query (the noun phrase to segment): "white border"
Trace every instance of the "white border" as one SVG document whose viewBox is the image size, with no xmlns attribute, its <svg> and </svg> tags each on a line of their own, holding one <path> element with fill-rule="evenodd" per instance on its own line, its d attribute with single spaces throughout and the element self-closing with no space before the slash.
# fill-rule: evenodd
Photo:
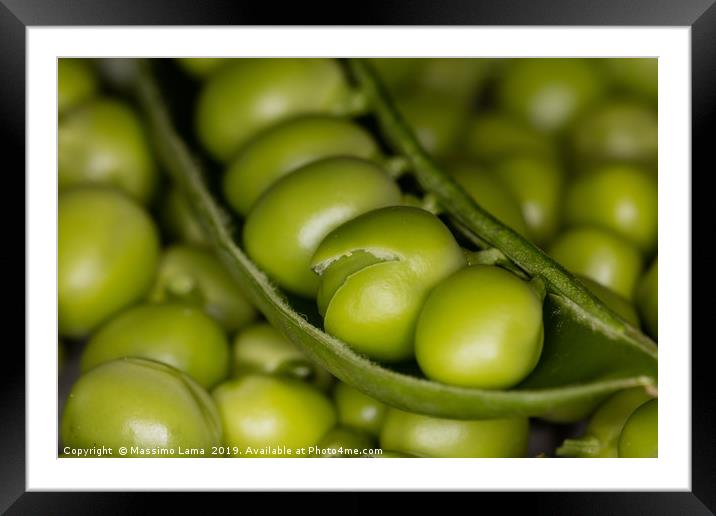
<svg viewBox="0 0 716 516">
<path fill-rule="evenodd" d="M 27 197 L 27 490 L 113 490 L 353 489 L 602 490 L 690 490 L 690 377 L 690 229 L 690 106 L 690 28 L 498 28 L 494 27 L 404 28 L 185 28 L 42 28 L 27 28 Z M 166 460 L 56 459 L 57 433 L 56 358 L 56 286 L 56 57 L 61 56 L 243 56 L 286 56 L 640 56 L 659 57 L 659 251 L 662 274 L 659 285 L 662 312 L 669 315 L 661 318 L 659 459 L 570 459 L 455 459 L 391 460 L 301 459 L 225 460 L 203 459 Z"/>
</svg>

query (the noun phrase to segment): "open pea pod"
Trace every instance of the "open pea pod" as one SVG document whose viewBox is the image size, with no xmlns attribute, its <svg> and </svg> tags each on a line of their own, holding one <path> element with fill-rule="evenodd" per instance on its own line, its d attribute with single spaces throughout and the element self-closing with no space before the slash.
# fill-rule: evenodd
<svg viewBox="0 0 716 516">
<path fill-rule="evenodd" d="M 605 308 L 577 283 L 574 289 L 585 299 L 603 308 L 604 319 L 596 317 L 580 303 L 555 293 L 549 274 L 524 267 L 525 260 L 515 260 L 512 254 L 487 234 L 486 241 L 498 248 L 515 263 L 532 275 L 542 277 L 550 289 L 546 312 L 549 335 L 539 367 L 523 386 L 505 391 L 470 389 L 448 386 L 391 370 L 369 360 L 353 351 L 348 345 L 320 330 L 293 308 L 284 295 L 251 261 L 234 241 L 230 219 L 208 190 L 200 168 L 175 130 L 156 82 L 147 66 L 141 67 L 134 84 L 139 103 L 145 112 L 161 160 L 190 201 L 218 254 L 252 301 L 268 320 L 313 359 L 343 381 L 377 399 L 402 410 L 456 419 L 472 419 L 544 414 L 577 404 L 592 404 L 612 392 L 626 388 L 655 385 L 656 355 L 654 344 L 633 338 L 638 333 Z M 441 172 L 434 185 L 419 176 L 420 159 L 429 160 L 385 97 L 372 71 L 357 61 L 353 66 L 362 86 L 380 116 L 383 101 L 389 106 L 387 114 L 406 130 L 417 150 L 419 159 L 417 163 L 412 152 L 403 152 L 412 162 L 419 180 L 441 200 L 457 191 L 461 205 L 477 220 L 486 218 L 491 226 L 511 237 L 517 234 L 502 225 L 478 207 L 449 179 L 446 192 L 438 192 L 440 184 L 447 180 Z M 481 237 L 485 237 L 480 226 L 473 224 L 470 216 L 457 219 Z M 366 72 L 367 81 L 360 81 L 361 72 Z M 556 267 L 544 261 L 544 267 Z M 532 246 L 523 240 L 523 246 Z"/>
</svg>

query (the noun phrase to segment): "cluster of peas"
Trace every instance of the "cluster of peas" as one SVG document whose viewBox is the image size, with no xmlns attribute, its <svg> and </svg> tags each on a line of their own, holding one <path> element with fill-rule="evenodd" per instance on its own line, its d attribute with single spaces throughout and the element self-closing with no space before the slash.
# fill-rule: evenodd
<svg viewBox="0 0 716 516">
<path fill-rule="evenodd" d="M 62 445 L 73 448 L 136 446 L 138 455 L 151 448 L 188 448 L 246 457 L 269 447 L 268 456 L 296 456 L 301 449 L 315 449 L 314 455 L 362 456 L 380 445 L 382 456 L 509 457 L 526 455 L 530 421 L 523 417 L 489 420 L 449 420 L 404 412 L 385 405 L 340 382 L 309 360 L 275 329 L 263 322 L 214 254 L 182 193 L 164 185 L 135 107 L 102 93 L 91 63 L 78 60 L 59 61 L 59 208 L 58 310 L 60 338 L 83 341 L 80 376 L 67 399 L 61 423 Z M 450 230 L 429 198 L 418 199 L 404 173 L 405 161 L 391 156 L 360 117 L 361 101 L 337 61 L 326 59 L 181 59 L 176 63 L 200 85 L 196 106 L 196 136 L 210 158 L 222 166 L 221 196 L 242 225 L 240 237 L 247 255 L 286 293 L 315 303 L 325 331 L 371 359 L 387 365 L 414 362 L 426 378 L 443 384 L 482 389 L 508 389 L 521 383 L 537 365 L 543 347 L 542 288 L 496 265 L 473 264 L 467 246 Z M 373 63 L 424 148 L 485 210 L 546 250 L 623 319 L 657 337 L 657 181 L 656 60 L 592 59 L 375 59 Z M 595 412 L 583 439 L 566 441 L 558 452 L 568 456 L 656 456 L 656 402 L 640 389 L 617 393 Z"/>
</svg>

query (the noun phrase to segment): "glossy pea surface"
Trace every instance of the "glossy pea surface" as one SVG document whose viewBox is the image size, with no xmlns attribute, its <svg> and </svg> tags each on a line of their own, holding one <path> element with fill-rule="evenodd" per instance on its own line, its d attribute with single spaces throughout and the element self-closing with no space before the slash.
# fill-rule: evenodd
<svg viewBox="0 0 716 516">
<path fill-rule="evenodd" d="M 121 193 L 104 188 L 91 187 L 72 190 L 61 194 L 58 203 L 58 318 L 60 335 L 77 338 L 84 337 L 114 313 L 137 301 L 147 293 L 154 278 L 159 257 L 159 243 L 157 231 L 152 221 L 143 208 Z"/>
<path fill-rule="evenodd" d="M 271 128 L 259 135 L 243 148 L 231 163 L 224 176 L 223 187 L 224 194 L 230 205 L 241 215 L 246 215 L 261 195 L 281 177 L 302 166 L 323 158 L 341 156 L 351 156 L 368 159 L 378 158 L 380 152 L 374 139 L 365 129 L 345 118 L 324 115 L 322 116 L 305 116 L 293 118 Z"/>
<path fill-rule="evenodd" d="M 204 388 L 209 388 L 226 377 L 229 370 L 229 346 L 221 327 L 199 309 L 179 304 L 152 304 L 133 307 L 116 316 L 94 334 L 84 350 L 81 360 L 81 370 L 86 371 L 102 363 L 125 357 L 140 357 L 162 362 L 188 374 Z"/>
<path fill-rule="evenodd" d="M 401 193 L 397 186 L 384 170 L 373 163 L 363 159 L 340 157 L 322 160 L 305 166 L 284 177 L 270 188 L 256 204 L 246 220 L 243 237 L 246 251 L 252 260 L 281 286 L 294 293 L 308 297 L 314 296 L 318 290 L 319 278 L 311 269 L 311 257 L 325 236 L 333 229 L 361 214 L 374 209 L 399 203 Z"/>
<path fill-rule="evenodd" d="M 542 304 L 541 299 L 529 284 L 500 267 L 478 265 L 464 268 L 440 283 L 432 290 L 420 312 L 415 337 L 415 353 L 418 364 L 427 377 L 445 384 L 486 389 L 505 389 L 516 385 L 528 375 L 536 365 L 542 350 L 543 339 Z"/>
<path fill-rule="evenodd" d="M 529 428 L 528 418 L 481 420 L 454 420 L 437 418 L 390 409 L 380 436 L 380 444 L 382 448 L 421 457 L 466 458 L 511 457 L 523 457 L 527 452 L 527 443 Z"/>
<path fill-rule="evenodd" d="M 658 457 L 658 399 L 652 399 L 637 408 L 629 417 L 622 430 L 618 446 L 619 457 L 628 458 L 654 458 Z"/>
<path fill-rule="evenodd" d="M 636 297 L 637 306 L 642 317 L 646 328 L 651 336 L 658 339 L 658 259 L 654 259 L 654 261 L 640 280 L 637 290 Z"/>
<path fill-rule="evenodd" d="M 372 211 L 350 221 L 329 234 L 322 242 L 312 259 L 313 268 L 321 273 L 321 285 L 318 295 L 319 310 L 324 314 L 325 330 L 372 358 L 385 361 L 403 360 L 413 355 L 415 325 L 422 305 L 430 289 L 453 272 L 465 265 L 465 258 L 461 249 L 448 229 L 436 216 L 419 208 L 396 206 Z"/>
<path fill-rule="evenodd" d="M 93 71 L 90 65 L 87 61 L 80 59 L 73 59 L 62 58 L 58 60 L 57 76 L 58 80 L 57 88 L 58 112 L 61 115 L 65 113 L 91 98 L 97 92 L 97 81 Z"/>
<path fill-rule="evenodd" d="M 501 181 L 516 200 L 518 204 L 527 229 L 526 234 L 538 244 L 543 245 L 554 237 L 560 225 L 562 210 L 563 172 L 557 164 L 551 159 L 527 156 L 504 159 L 494 167 L 494 173 Z"/>
<path fill-rule="evenodd" d="M 154 192 L 157 180 L 157 170 L 142 126 L 138 117 L 130 107 L 122 102 L 109 99 L 99 99 L 82 106 L 61 119 L 58 128 L 58 185 L 60 190 L 76 185 L 95 184 L 115 187 L 125 192 L 143 204 L 148 203 Z"/>
<path fill-rule="evenodd" d="M 111 447 L 115 457 L 120 446 L 128 447 L 127 456 L 143 456 L 131 450 L 133 446 L 143 449 L 160 449 L 196 448 L 204 451 L 203 456 L 211 456 L 211 447 L 221 444 L 221 424 L 217 410 L 209 394 L 189 376 L 165 364 L 138 358 L 127 358 L 104 363 L 82 375 L 72 388 L 65 407 L 60 428 L 63 445 L 75 448 Z"/>
<path fill-rule="evenodd" d="M 269 59 L 251 58 L 233 60 L 223 67 L 206 82 L 198 101 L 196 121 L 198 135 L 205 148 L 219 161 L 227 161 L 252 137 L 262 130 L 279 121 L 296 115 L 316 113 L 339 113 L 345 110 L 349 90 L 341 69 L 336 61 L 329 59 Z"/>
<path fill-rule="evenodd" d="M 508 65 L 500 87 L 499 96 L 499 103 L 507 112 L 529 123 L 540 130 L 555 131 L 565 128 L 577 115 L 602 95 L 603 85 L 600 76 L 588 60 L 580 59 L 517 59 Z"/>
<path fill-rule="evenodd" d="M 573 182 L 566 192 L 565 209 L 565 222 L 573 226 L 590 225 L 604 228 L 620 235 L 638 246 L 645 252 L 652 250 L 656 245 L 658 233 L 658 196 L 656 180 L 653 176 L 640 169 L 624 165 L 612 165 L 585 175 Z"/>
<path fill-rule="evenodd" d="M 340 424 L 350 428 L 354 428 L 374 436 L 379 435 L 388 407 L 379 401 L 366 395 L 354 388 L 342 382 L 336 386 L 334 393 L 334 399 L 338 413 L 338 417 Z"/>
<path fill-rule="evenodd" d="M 259 449 L 268 447 L 275 448 L 275 453 L 266 453 L 266 457 L 298 456 L 297 450 L 317 445 L 324 436 L 336 423 L 335 409 L 327 397 L 316 389 L 298 380 L 258 375 L 249 375 L 225 382 L 216 388 L 213 393 L 223 422 L 225 445 L 232 447 L 237 447 L 243 451 L 247 448 Z"/>
<path fill-rule="evenodd" d="M 459 165 L 450 169 L 450 174 L 478 204 L 492 215 L 522 235 L 527 235 L 528 231 L 521 208 L 516 198 L 498 176 L 491 175 L 490 173 L 473 166 L 465 165 Z"/>
<path fill-rule="evenodd" d="M 153 302 L 179 301 L 200 307 L 220 324 L 228 332 L 235 331 L 254 320 L 257 314 L 255 309 L 229 272 L 211 251 L 187 245 L 175 245 L 166 249 L 160 261 L 156 278 L 148 298 Z"/>
<path fill-rule="evenodd" d="M 629 300 L 633 299 L 635 286 L 642 269 L 642 258 L 637 248 L 629 242 L 618 236 L 600 229 L 592 228 L 580 228 L 565 232 L 551 245 L 549 253 L 552 257 L 573 273 L 585 276 L 616 292 Z"/>
</svg>

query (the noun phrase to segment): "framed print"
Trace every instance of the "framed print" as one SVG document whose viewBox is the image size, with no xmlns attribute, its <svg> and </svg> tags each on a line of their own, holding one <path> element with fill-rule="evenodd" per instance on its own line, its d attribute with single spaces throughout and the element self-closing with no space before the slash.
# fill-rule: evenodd
<svg viewBox="0 0 716 516">
<path fill-rule="evenodd" d="M 83 510 L 63 491 L 533 491 L 558 512 L 631 512 L 635 503 L 653 513 L 706 513 L 714 507 L 713 389 L 707 383 L 705 347 L 692 346 L 692 220 L 692 171 L 703 162 L 713 116 L 716 7 L 705 1 L 655 7 L 645 2 L 627 11 L 615 1 L 602 7 L 511 2 L 497 7 L 454 1 L 434 13 L 423 1 L 404 11 L 383 5 L 359 13 L 349 26 L 338 16 L 319 25 L 283 25 L 258 10 L 250 14 L 159 3 L 144 11 L 108 2 L 72 2 L 71 10 L 37 1 L 0 6 L 0 53 L 6 72 L 0 106 L 13 169 L 25 172 L 25 344 L 5 377 L 1 509 L 40 513 L 45 503 Z M 134 509 L 137 499 L 87 493 L 90 503 Z"/>
</svg>

